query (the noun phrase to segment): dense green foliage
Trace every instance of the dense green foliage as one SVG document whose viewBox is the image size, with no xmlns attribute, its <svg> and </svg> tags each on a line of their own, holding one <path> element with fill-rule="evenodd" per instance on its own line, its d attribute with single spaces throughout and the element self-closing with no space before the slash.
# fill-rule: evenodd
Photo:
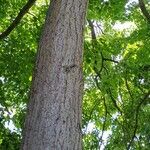
<svg viewBox="0 0 150 150">
<path fill-rule="evenodd" d="M 89 4 L 86 22 L 84 43 L 84 89 L 82 126 L 83 134 L 83 146 L 85 150 L 96 150 L 100 149 L 113 150 L 123 150 L 127 149 L 146 150 L 150 149 L 150 126 L 149 122 L 150 118 L 150 44 L 150 28 L 148 21 L 139 8 L 137 1 L 131 3 L 124 0 L 89 0 Z M 5 38 L 0 41 L 0 150 L 18 150 L 20 145 L 21 137 L 21 133 L 23 125 L 32 77 L 32 72 L 35 61 L 36 52 L 40 34 L 48 5 L 47 0 L 37 0 L 33 7 L 25 15 L 18 26 Z M 27 0 L 0 0 L 0 32 L 3 32 L 11 23 L 17 15 L 19 11 L 25 4 Z M 148 12 L 150 8 L 147 1 L 144 0 Z"/>
</svg>

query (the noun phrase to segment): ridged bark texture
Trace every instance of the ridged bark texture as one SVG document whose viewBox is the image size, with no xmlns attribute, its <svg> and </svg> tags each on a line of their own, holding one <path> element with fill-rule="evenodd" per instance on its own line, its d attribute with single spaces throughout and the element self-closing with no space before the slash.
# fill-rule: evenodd
<svg viewBox="0 0 150 150">
<path fill-rule="evenodd" d="M 30 97 L 30 101 L 28 107 L 27 117 L 26 118 L 22 144 L 21 149 L 24 150 L 81 150 L 81 104 L 83 87 L 82 70 L 82 57 L 83 35 L 84 22 L 85 18 L 87 4 L 87 0 L 52 0 L 48 11 L 42 35 L 39 45 L 36 64 Z"/>
</svg>

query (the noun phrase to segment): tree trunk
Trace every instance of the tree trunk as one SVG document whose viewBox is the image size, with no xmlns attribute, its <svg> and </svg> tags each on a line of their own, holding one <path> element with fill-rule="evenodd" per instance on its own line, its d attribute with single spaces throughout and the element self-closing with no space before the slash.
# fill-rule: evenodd
<svg viewBox="0 0 150 150">
<path fill-rule="evenodd" d="M 21 148 L 23 150 L 81 150 L 81 106 L 83 86 L 82 71 L 82 57 L 83 29 L 84 25 L 85 15 L 87 4 L 87 0 L 52 0 L 48 11 L 41 39 L 39 45 L 35 70 L 34 73 L 30 98 L 23 136 L 23 140 Z"/>
</svg>

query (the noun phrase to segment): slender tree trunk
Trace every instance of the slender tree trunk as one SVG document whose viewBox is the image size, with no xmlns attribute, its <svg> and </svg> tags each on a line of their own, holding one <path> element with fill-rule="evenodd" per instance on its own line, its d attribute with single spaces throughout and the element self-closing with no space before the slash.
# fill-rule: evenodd
<svg viewBox="0 0 150 150">
<path fill-rule="evenodd" d="M 44 28 L 41 39 L 39 45 L 36 64 L 33 80 L 30 98 L 27 115 L 26 119 L 22 145 L 21 148 L 23 150 L 81 150 L 81 105 L 83 85 L 82 80 L 82 57 L 83 29 L 84 25 L 85 15 L 87 4 L 87 0 L 52 0 L 48 11 Z"/>
</svg>

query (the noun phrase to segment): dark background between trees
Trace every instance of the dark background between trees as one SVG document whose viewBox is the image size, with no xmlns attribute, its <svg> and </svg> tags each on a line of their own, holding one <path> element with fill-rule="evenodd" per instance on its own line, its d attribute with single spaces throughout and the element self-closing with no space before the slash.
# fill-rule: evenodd
<svg viewBox="0 0 150 150">
<path fill-rule="evenodd" d="M 106 150 L 123 150 L 127 149 L 146 150 L 150 149 L 150 90 L 149 86 L 150 68 L 150 31 L 149 0 L 129 3 L 127 0 L 107 0 L 109 1 L 90 0 L 87 13 L 84 40 L 84 63 L 83 67 L 84 75 L 84 91 L 83 104 L 82 123 L 83 145 L 84 149 L 96 150 L 105 147 Z M 35 56 L 40 34 L 48 6 L 48 0 L 34 0 L 26 6 L 27 0 L 0 0 L 0 33 L 1 31 L 0 40 L 0 149 L 5 150 L 15 150 L 19 149 L 22 136 L 21 136 L 26 110 L 32 77 L 32 72 L 35 60 Z M 114 30 L 114 25 L 119 22 L 124 25 L 127 22 L 132 22 L 133 26 L 122 30 L 119 28 Z M 15 128 L 8 128 L 6 124 L 14 124 Z M 12 23 L 21 11 L 20 15 L 14 25 Z M 92 129 L 88 130 L 90 124 L 92 124 Z M 9 31 L 6 30 L 10 27 Z"/>
</svg>

